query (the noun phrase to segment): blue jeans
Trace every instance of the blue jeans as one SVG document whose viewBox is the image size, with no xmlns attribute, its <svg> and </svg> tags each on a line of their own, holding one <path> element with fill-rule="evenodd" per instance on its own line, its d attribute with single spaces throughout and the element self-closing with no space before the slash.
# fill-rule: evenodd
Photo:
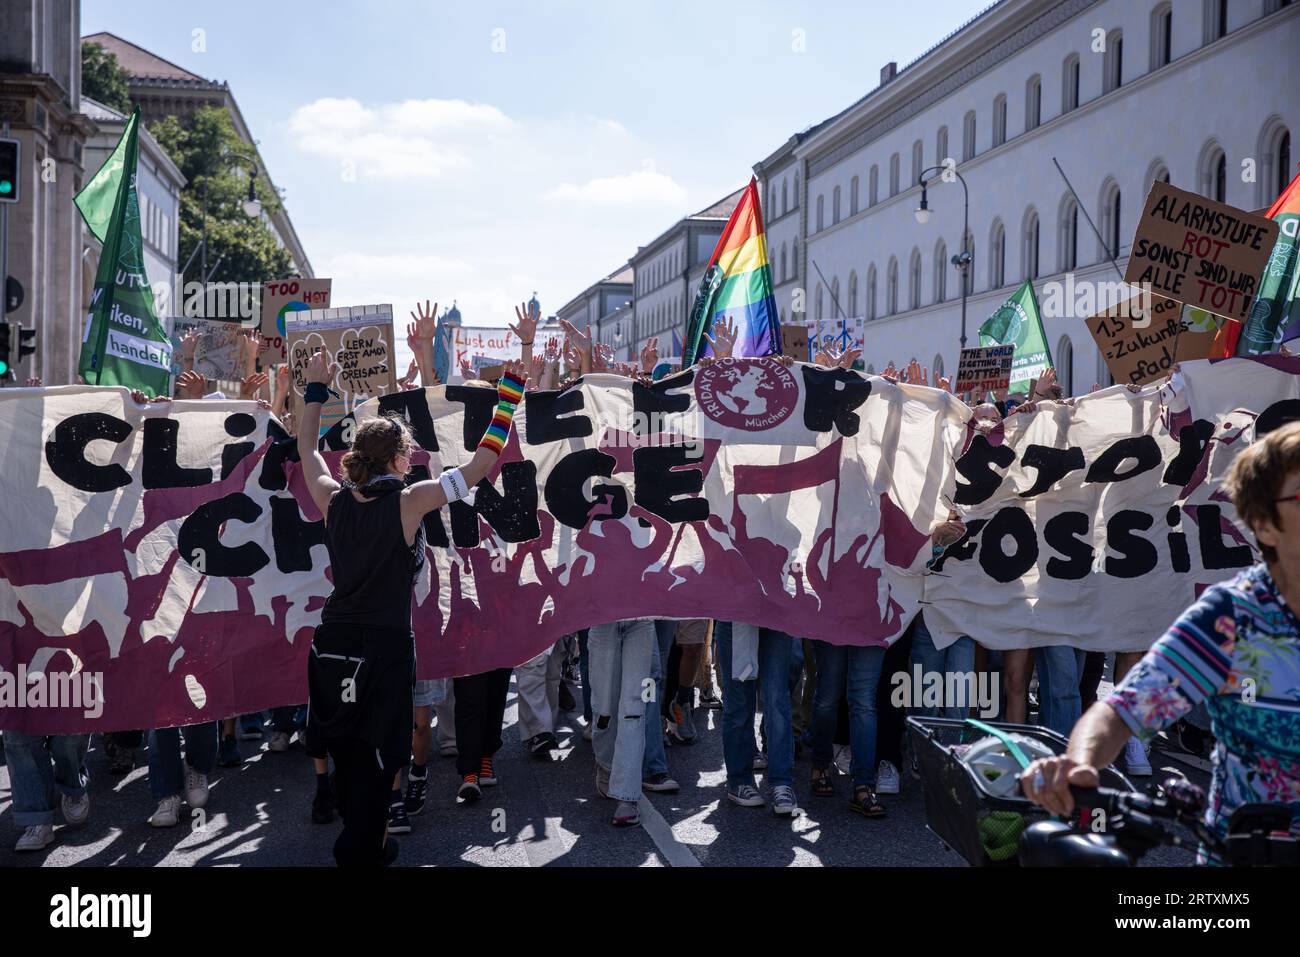
<svg viewBox="0 0 1300 957">
<path fill-rule="evenodd" d="M 3 745 L 10 778 L 14 824 L 21 828 L 37 825 L 53 825 L 60 794 L 77 799 L 85 794 L 89 777 L 84 761 L 91 737 L 85 734 L 55 735 L 47 737 L 6 730 L 3 735 Z"/>
<path fill-rule="evenodd" d="M 579 652 L 579 671 L 583 692 L 583 708 L 582 712 L 585 723 L 590 726 L 592 719 L 592 712 L 590 676 L 590 661 L 588 647 L 588 629 L 583 629 L 577 633 Z"/>
<path fill-rule="evenodd" d="M 1081 715 L 1081 700 L 1079 684 L 1086 656 L 1086 651 L 1060 645 L 1036 648 L 1035 657 L 1039 680 L 1039 723 L 1068 737 Z"/>
<path fill-rule="evenodd" d="M 817 669 L 813 719 L 812 763 L 815 768 L 824 769 L 831 765 L 833 754 L 832 741 L 836 728 L 841 691 L 846 689 L 849 715 L 851 768 L 854 787 L 875 787 L 877 774 L 876 759 L 877 718 L 876 696 L 886 648 L 837 645 L 814 639 L 813 646 Z"/>
<path fill-rule="evenodd" d="M 643 759 L 643 779 L 647 779 L 656 774 L 667 773 L 668 768 L 666 758 L 661 710 L 664 692 L 667 685 L 665 671 L 675 636 L 677 622 L 673 620 L 655 620 L 656 641 L 653 650 L 651 678 L 653 679 L 655 692 L 653 700 L 646 703 L 645 740 L 645 751 Z"/>
<path fill-rule="evenodd" d="M 592 699 L 595 722 L 593 729 L 593 748 L 597 764 L 609 771 L 609 796 L 618 800 L 635 803 L 640 799 L 645 741 L 644 729 L 646 708 L 643 691 L 651 673 L 655 632 L 653 621 L 626 620 L 594 626 L 589 630 L 588 648 L 591 659 Z"/>
<path fill-rule="evenodd" d="M 758 699 L 761 695 L 767 734 L 769 764 L 766 777 L 770 786 L 793 785 L 794 744 L 791 723 L 791 702 L 789 684 L 793 639 L 782 632 L 765 628 L 759 629 L 759 678 L 742 682 L 732 678 L 732 623 L 719 621 L 715 623 L 714 633 L 724 687 L 723 706 L 723 740 L 728 789 L 744 784 L 754 785 L 755 721 Z"/>
<path fill-rule="evenodd" d="M 215 766 L 218 741 L 218 722 L 209 721 L 188 727 L 155 729 L 150 732 L 148 753 L 149 781 L 152 797 L 156 801 L 182 792 L 184 781 L 184 767 L 181 754 L 181 734 L 185 739 L 185 762 L 197 772 L 210 776 Z"/>
<path fill-rule="evenodd" d="M 949 683 L 946 676 L 950 674 L 974 674 L 975 643 L 971 637 L 963 635 L 956 642 L 941 650 L 936 648 L 932 636 L 920 615 L 914 622 L 910 663 L 913 668 L 919 664 L 922 670 L 922 676 L 934 673 L 945 675 L 944 688 L 948 687 Z M 969 715 L 970 708 L 978 703 L 969 699 L 963 706 L 951 701 L 938 708 L 913 707 L 908 710 L 910 714 L 918 716 L 963 719 Z M 991 703 L 994 709 L 1000 706 L 996 700 Z M 978 692 L 978 680 L 973 691 Z"/>
</svg>

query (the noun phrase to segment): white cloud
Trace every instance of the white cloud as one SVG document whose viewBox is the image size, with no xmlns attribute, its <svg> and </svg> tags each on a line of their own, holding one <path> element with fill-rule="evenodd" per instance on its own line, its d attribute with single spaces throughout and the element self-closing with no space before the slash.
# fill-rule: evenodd
<svg viewBox="0 0 1300 957">
<path fill-rule="evenodd" d="M 604 206 L 654 204 L 684 204 L 688 192 L 670 177 L 657 171 L 653 159 L 644 159 L 641 170 L 632 173 L 591 179 L 581 184 L 562 184 L 545 192 L 542 198 L 553 201 Z"/>
<path fill-rule="evenodd" d="M 427 178 L 470 166 L 470 146 L 485 136 L 510 130 L 515 123 L 496 107 L 457 100 L 409 100 L 369 108 L 353 98 L 321 98 L 297 108 L 289 118 L 289 129 L 298 147 L 312 154 L 333 158 L 363 176 L 385 179 Z"/>
</svg>

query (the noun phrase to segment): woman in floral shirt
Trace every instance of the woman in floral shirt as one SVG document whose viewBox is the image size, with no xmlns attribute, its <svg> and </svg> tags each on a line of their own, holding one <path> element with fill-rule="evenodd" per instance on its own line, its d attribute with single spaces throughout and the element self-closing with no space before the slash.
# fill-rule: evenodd
<svg viewBox="0 0 1300 957">
<path fill-rule="evenodd" d="M 1300 422 L 1292 422 L 1259 439 L 1236 458 L 1226 483 L 1240 518 L 1255 534 L 1264 562 L 1206 590 L 1151 648 L 1105 701 L 1096 703 L 1075 726 L 1064 756 L 1035 762 L 1021 776 L 1026 796 L 1057 814 L 1070 815 L 1074 808 L 1069 786 L 1097 787 L 1097 769 L 1115 760 L 1132 734 L 1146 740 L 1205 701 L 1217 740 L 1206 823 L 1221 836 L 1234 809 L 1249 802 L 1292 805 L 1294 829 L 1300 822 L 1300 621 L 1295 610 L 1300 607 Z"/>
</svg>

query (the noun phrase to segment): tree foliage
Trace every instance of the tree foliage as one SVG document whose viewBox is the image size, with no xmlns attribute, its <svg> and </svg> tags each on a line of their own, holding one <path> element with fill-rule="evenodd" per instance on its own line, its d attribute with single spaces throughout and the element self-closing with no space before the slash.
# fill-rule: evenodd
<svg viewBox="0 0 1300 957">
<path fill-rule="evenodd" d="M 83 42 L 81 49 L 82 64 L 81 83 L 81 94 L 120 112 L 129 114 L 132 109 L 128 84 L 128 74 L 119 64 L 115 55 L 104 48 L 101 44 L 93 42 Z"/>
</svg>

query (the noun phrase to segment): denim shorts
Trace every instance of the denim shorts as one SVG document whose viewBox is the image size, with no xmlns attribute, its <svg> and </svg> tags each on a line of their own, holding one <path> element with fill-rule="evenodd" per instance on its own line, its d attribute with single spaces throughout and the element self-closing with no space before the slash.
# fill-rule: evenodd
<svg viewBox="0 0 1300 957">
<path fill-rule="evenodd" d="M 439 696 L 438 691 L 439 679 L 428 679 L 420 680 L 414 681 L 413 698 L 413 707 L 426 707 L 434 705 Z"/>
</svg>

